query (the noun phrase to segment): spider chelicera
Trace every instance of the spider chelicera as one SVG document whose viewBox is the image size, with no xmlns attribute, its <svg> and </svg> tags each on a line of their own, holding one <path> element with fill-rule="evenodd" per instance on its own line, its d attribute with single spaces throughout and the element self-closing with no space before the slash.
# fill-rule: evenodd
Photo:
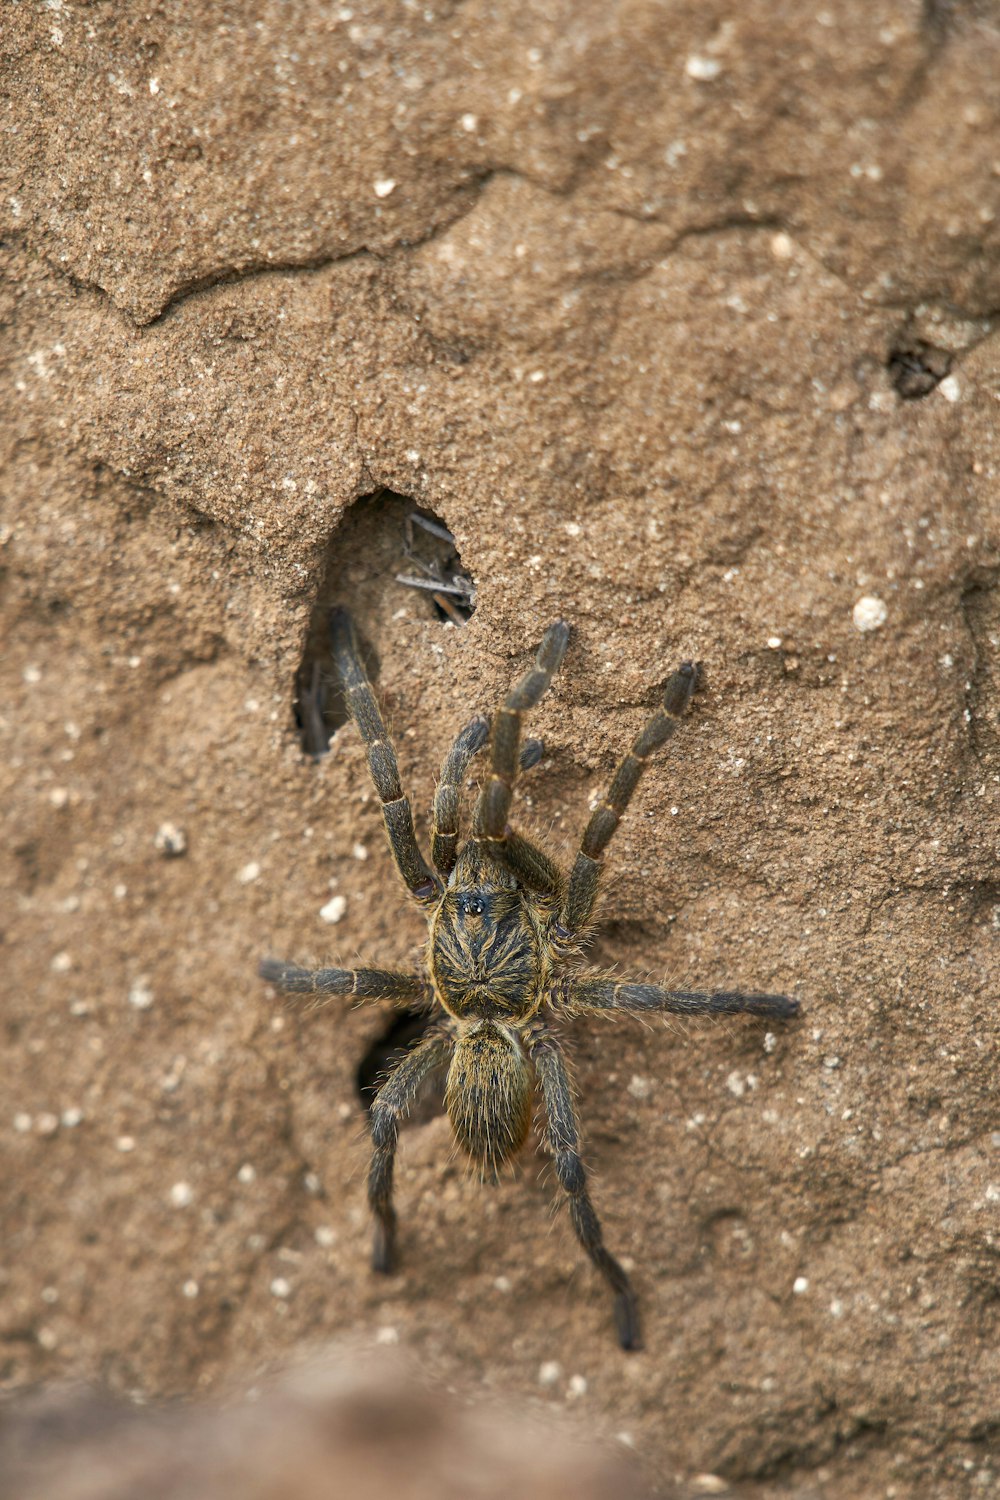
<svg viewBox="0 0 1000 1500">
<path fill-rule="evenodd" d="M 568 1201 L 573 1228 L 584 1250 L 612 1289 L 618 1338 L 625 1350 L 640 1346 L 636 1297 L 625 1270 L 607 1249 L 588 1191 L 570 1082 L 555 1026 L 560 1018 L 592 1012 L 672 1013 L 686 1015 L 744 1013 L 783 1020 L 798 1013 L 798 1000 L 779 995 L 733 991 L 680 991 L 581 971 L 582 952 L 591 931 L 602 857 L 639 781 L 645 762 L 677 729 L 697 685 L 698 668 L 687 661 L 668 678 L 660 708 L 636 737 L 589 821 L 568 877 L 542 849 L 507 824 L 517 772 L 541 757 L 538 741 L 521 742 L 524 716 L 543 696 L 564 657 L 570 629 L 561 621 L 546 629 L 533 665 L 510 692 L 491 724 L 478 714 L 460 732 L 443 765 L 434 803 L 431 869 L 421 855 L 393 749 L 364 669 L 348 611 L 336 608 L 329 619 L 332 655 L 351 715 L 360 731 L 394 859 L 409 893 L 425 910 L 429 924 L 426 974 L 330 968 L 310 971 L 269 958 L 260 963 L 262 977 L 289 993 L 348 997 L 427 1009 L 430 1023 L 423 1037 L 391 1068 L 371 1108 L 372 1153 L 367 1192 L 374 1219 L 373 1268 L 386 1274 L 394 1268 L 396 1216 L 391 1197 L 399 1126 L 425 1082 L 447 1066 L 446 1105 L 456 1139 L 489 1179 L 523 1146 L 529 1130 L 536 1079 L 544 1105 L 546 1142 Z M 469 838 L 459 845 L 459 801 L 471 761 L 489 740 L 489 772 L 476 801 Z"/>
</svg>

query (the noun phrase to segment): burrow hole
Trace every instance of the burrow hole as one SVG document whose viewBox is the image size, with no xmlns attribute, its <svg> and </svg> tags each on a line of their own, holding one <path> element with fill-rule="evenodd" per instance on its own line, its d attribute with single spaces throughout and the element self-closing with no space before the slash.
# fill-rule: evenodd
<svg viewBox="0 0 1000 1500">
<path fill-rule="evenodd" d="M 891 381 L 899 396 L 906 401 L 920 399 L 932 392 L 950 372 L 954 360 L 951 353 L 909 333 L 902 333 L 890 349 L 887 361 L 887 368 Z"/>
<path fill-rule="evenodd" d="M 370 1111 L 373 1102 L 388 1074 L 405 1055 L 425 1035 L 431 1019 L 426 1011 L 408 1010 L 395 1011 L 384 1027 L 375 1037 L 357 1066 L 356 1083 L 358 1096 L 366 1110 Z M 423 1124 L 444 1111 L 445 1068 L 427 1080 L 407 1117 L 408 1123 Z"/>
<path fill-rule="evenodd" d="M 328 642 L 328 616 L 333 605 L 346 605 L 358 621 L 390 617 L 403 601 L 426 611 L 427 617 L 462 627 L 475 609 L 475 584 L 458 554 L 454 539 L 442 519 L 410 498 L 383 488 L 360 498 L 347 513 L 329 541 L 322 579 L 313 607 L 294 686 L 293 707 L 303 752 L 315 760 L 327 754 L 333 734 L 347 721 L 346 708 L 336 680 Z M 362 628 L 358 628 L 359 644 L 370 679 L 376 682 L 380 663 Z"/>
</svg>

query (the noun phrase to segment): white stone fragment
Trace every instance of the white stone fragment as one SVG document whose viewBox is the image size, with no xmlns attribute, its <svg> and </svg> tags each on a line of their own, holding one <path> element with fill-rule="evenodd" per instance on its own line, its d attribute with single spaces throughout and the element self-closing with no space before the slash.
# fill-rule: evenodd
<svg viewBox="0 0 1000 1500">
<path fill-rule="evenodd" d="M 182 1289 L 184 1297 L 188 1299 L 193 1299 L 197 1297 L 200 1289 L 197 1281 L 192 1278 L 190 1278 L 184 1282 Z"/>
<path fill-rule="evenodd" d="M 252 1164 L 245 1163 L 238 1169 L 237 1178 L 240 1183 L 246 1185 L 252 1184 L 256 1179 L 256 1170 Z"/>
<path fill-rule="evenodd" d="M 809 1285 L 808 1277 L 800 1276 L 794 1280 L 792 1289 L 794 1294 L 798 1295 L 802 1295 L 808 1291 Z"/>
<path fill-rule="evenodd" d="M 260 864 L 256 861 L 251 861 L 242 867 L 237 874 L 237 879 L 239 883 L 244 884 L 252 883 L 259 878 L 261 871 Z"/>
<path fill-rule="evenodd" d="M 569 1378 L 567 1386 L 567 1397 L 570 1399 L 578 1399 L 586 1394 L 588 1388 L 588 1384 L 586 1378 L 579 1374 L 575 1374 Z"/>
<path fill-rule="evenodd" d="M 685 65 L 685 72 L 691 78 L 697 81 L 706 82 L 715 80 L 720 74 L 722 70 L 722 63 L 717 59 L 697 54 L 690 54 L 687 59 Z"/>
<path fill-rule="evenodd" d="M 393 1326 L 384 1326 L 379 1328 L 376 1334 L 376 1343 L 382 1345 L 395 1345 L 399 1343 L 399 1332 L 397 1328 Z"/>
<path fill-rule="evenodd" d="M 287 1299 L 291 1293 L 291 1284 L 285 1277 L 274 1277 L 270 1283 L 270 1289 L 271 1293 L 275 1298 L 282 1299 Z"/>
<path fill-rule="evenodd" d="M 869 632 L 878 629 L 885 624 L 888 614 L 887 606 L 883 600 L 877 596 L 865 595 L 856 602 L 853 608 L 853 621 L 856 628 L 862 632 Z"/>
<path fill-rule="evenodd" d="M 548 1387 L 555 1385 L 560 1380 L 562 1373 L 562 1368 L 559 1361 L 545 1361 L 540 1365 L 538 1373 L 538 1380 L 541 1385 Z"/>
<path fill-rule="evenodd" d="M 143 1011 L 150 1009 L 154 1002 L 154 996 L 148 980 L 145 976 L 140 976 L 133 983 L 128 992 L 128 1004 L 136 1010 Z"/>
<path fill-rule="evenodd" d="M 176 858 L 181 856 L 187 851 L 187 839 L 184 830 L 170 822 L 164 822 L 159 827 L 154 836 L 154 846 L 158 852 L 166 858 Z"/>
<path fill-rule="evenodd" d="M 960 383 L 954 374 L 949 374 L 940 381 L 938 388 L 943 397 L 952 404 L 960 400 L 961 393 Z"/>
<path fill-rule="evenodd" d="M 336 894 L 320 910 L 319 915 L 321 920 L 328 924 L 335 924 L 340 922 L 347 910 L 347 898 L 341 894 Z"/>
<path fill-rule="evenodd" d="M 192 1203 L 194 1196 L 193 1188 L 185 1181 L 179 1181 L 172 1185 L 169 1195 L 172 1206 L 179 1208 L 187 1207 Z"/>
<path fill-rule="evenodd" d="M 385 178 L 376 178 L 372 186 L 376 196 L 381 199 L 388 197 L 394 190 L 396 186 L 396 181 L 392 178 L 387 177 Z"/>
</svg>

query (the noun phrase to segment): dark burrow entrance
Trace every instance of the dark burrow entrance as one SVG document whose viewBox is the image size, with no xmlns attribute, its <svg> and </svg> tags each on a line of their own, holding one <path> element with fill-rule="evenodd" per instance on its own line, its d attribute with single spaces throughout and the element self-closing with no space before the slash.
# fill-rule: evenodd
<svg viewBox="0 0 1000 1500">
<path fill-rule="evenodd" d="M 322 580 L 314 603 L 294 687 L 293 706 L 303 752 L 316 760 L 327 754 L 333 734 L 346 722 L 346 710 L 336 682 L 328 642 L 328 617 L 333 605 L 344 605 L 367 618 L 397 608 L 396 600 L 426 610 L 427 616 L 461 628 L 475 609 L 475 586 L 456 549 L 454 539 L 442 519 L 406 496 L 382 488 L 356 501 L 330 539 Z M 380 669 L 376 654 L 362 635 L 360 645 L 370 679 L 375 683 Z"/>
</svg>

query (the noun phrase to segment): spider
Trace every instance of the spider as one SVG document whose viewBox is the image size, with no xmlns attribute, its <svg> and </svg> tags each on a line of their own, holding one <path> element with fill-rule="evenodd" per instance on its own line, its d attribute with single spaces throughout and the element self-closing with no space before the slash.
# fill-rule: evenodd
<svg viewBox="0 0 1000 1500">
<path fill-rule="evenodd" d="M 351 715 L 361 734 L 394 860 L 409 893 L 428 915 L 427 974 L 329 968 L 312 971 L 269 958 L 260 963 L 261 976 L 288 993 L 341 996 L 426 1009 L 429 1029 L 389 1072 L 370 1110 L 372 1150 L 367 1193 L 374 1221 L 372 1269 L 390 1274 L 395 1262 L 396 1216 L 392 1199 L 394 1160 L 400 1122 L 429 1078 L 447 1066 L 445 1101 L 455 1138 L 488 1180 L 516 1155 L 528 1137 L 536 1079 L 544 1105 L 546 1139 L 580 1244 L 613 1293 L 617 1335 L 623 1349 L 640 1347 L 637 1301 L 626 1272 L 607 1248 L 587 1187 L 569 1075 L 553 1022 L 587 1012 L 750 1014 L 783 1020 L 798 1014 L 798 1001 L 781 995 L 728 991 L 678 991 L 582 971 L 580 958 L 592 929 L 602 856 L 633 794 L 647 760 L 678 728 L 697 686 L 698 668 L 685 661 L 666 682 L 661 707 L 636 737 L 589 821 L 568 877 L 545 852 L 507 823 L 517 772 L 541 758 L 539 741 L 521 743 L 524 715 L 540 701 L 564 657 L 570 630 L 561 620 L 546 629 L 533 665 L 514 686 L 491 724 L 478 714 L 461 730 L 444 762 L 434 801 L 431 870 L 418 847 L 409 803 L 402 791 L 395 754 L 361 660 L 350 615 L 339 607 L 329 617 L 332 655 Z M 489 739 L 489 770 L 475 806 L 469 838 L 459 845 L 459 800 L 472 760 Z"/>
</svg>

